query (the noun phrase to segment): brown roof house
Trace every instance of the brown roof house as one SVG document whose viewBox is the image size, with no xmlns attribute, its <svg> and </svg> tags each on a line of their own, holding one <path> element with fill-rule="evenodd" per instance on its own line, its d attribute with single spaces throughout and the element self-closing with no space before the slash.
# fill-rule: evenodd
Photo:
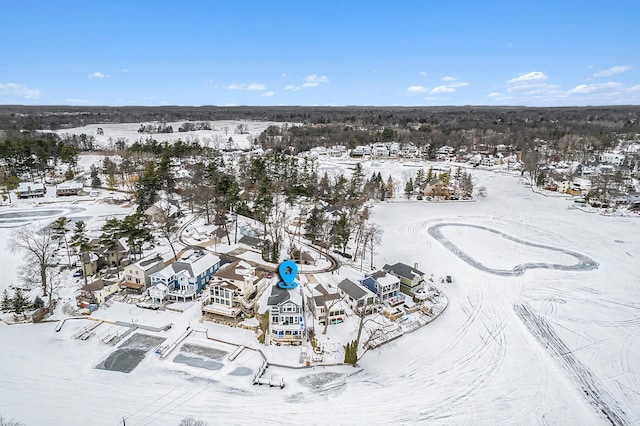
<svg viewBox="0 0 640 426">
<path fill-rule="evenodd" d="M 237 261 L 232 263 L 225 265 L 215 273 L 209 282 L 209 286 L 206 298 L 202 306 L 202 313 L 218 315 L 232 319 L 236 319 L 241 315 L 249 316 L 254 314 L 253 300 L 256 294 L 256 285 L 257 277 L 255 274 L 255 268 L 244 261 Z"/>
<path fill-rule="evenodd" d="M 81 291 L 88 297 L 95 301 L 96 303 L 101 304 L 105 302 L 108 298 L 108 297 L 117 292 L 118 292 L 119 288 L 118 282 L 115 280 L 107 279 L 103 278 L 99 278 L 87 284 L 81 288 Z"/>
</svg>

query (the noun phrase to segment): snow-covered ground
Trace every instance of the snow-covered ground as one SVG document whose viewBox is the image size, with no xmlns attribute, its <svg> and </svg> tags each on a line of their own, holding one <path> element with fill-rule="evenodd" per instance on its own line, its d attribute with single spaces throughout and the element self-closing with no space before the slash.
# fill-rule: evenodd
<svg viewBox="0 0 640 426">
<path fill-rule="evenodd" d="M 70 337 L 84 326 L 87 320 L 68 321 L 59 334 L 54 331 L 55 324 L 0 326 L 0 390 L 0 414 L 33 425 L 84 424 L 119 425 L 125 417 L 127 425 L 176 425 L 182 417 L 193 416 L 215 424 L 552 424 L 607 424 L 602 410 L 621 423 L 640 423 L 640 339 L 640 292 L 637 263 L 640 252 L 640 220 L 630 217 L 607 217 L 570 209 L 570 200 L 536 195 L 512 176 L 474 170 L 475 184 L 487 186 L 488 198 L 468 203 L 395 202 L 375 204 L 372 219 L 384 227 L 383 243 L 376 252 L 375 265 L 399 262 L 414 264 L 435 279 L 450 301 L 447 310 L 433 323 L 364 355 L 357 367 L 319 367 L 297 370 L 269 366 L 264 377 L 285 378 L 285 389 L 253 386 L 241 367 L 255 370 L 262 360 L 257 352 L 248 350 L 236 361 L 224 360 L 222 368 L 211 370 L 174 362 L 174 355 L 160 361 L 152 352 L 129 374 L 94 369 L 115 349 L 93 337 L 84 342 Z M 172 342 L 188 326 L 209 329 L 209 336 L 226 340 L 236 331 L 244 342 L 252 341 L 251 332 L 196 322 L 197 312 L 160 314 L 116 304 L 103 314 L 110 319 L 162 327 L 167 321 L 157 315 L 170 315 L 174 328 L 162 335 Z M 592 260 L 597 269 L 575 270 L 529 268 L 519 275 L 496 274 L 494 270 L 510 269 L 519 264 L 576 264 L 575 254 Z M 10 281 L 21 258 L 5 249 L 10 228 L 0 228 L 2 269 Z M 440 229 L 450 243 L 477 262 L 468 262 L 428 233 L 436 224 L 451 224 Z M 391 162 L 374 165 L 385 175 L 401 176 L 407 168 Z M 213 345 L 198 332 L 184 342 L 198 346 Z M 77 215 L 102 215 L 79 202 L 86 209 Z M 439 283 L 445 275 L 452 275 L 452 284 Z M 216 350 L 229 352 L 230 348 L 214 345 Z"/>
<path fill-rule="evenodd" d="M 124 138 L 127 146 L 139 140 L 143 141 L 150 137 L 160 142 L 173 141 L 180 139 L 185 142 L 197 141 L 203 146 L 221 149 L 250 149 L 253 141 L 264 130 L 271 125 L 281 126 L 285 123 L 273 122 L 229 120 L 210 121 L 211 130 L 203 130 L 184 132 L 177 131 L 186 120 L 174 122 L 169 122 L 165 125 L 171 125 L 174 131 L 173 133 L 138 133 L 141 124 L 152 124 L 150 123 L 121 123 L 91 124 L 83 127 L 58 130 L 54 132 L 61 135 L 79 135 L 83 134 L 95 136 L 95 147 L 107 147 L 111 144 L 115 143 L 118 138 Z M 235 131 L 240 124 L 246 126 L 245 133 L 240 134 Z M 98 134 L 98 128 L 103 128 L 103 134 Z"/>
</svg>

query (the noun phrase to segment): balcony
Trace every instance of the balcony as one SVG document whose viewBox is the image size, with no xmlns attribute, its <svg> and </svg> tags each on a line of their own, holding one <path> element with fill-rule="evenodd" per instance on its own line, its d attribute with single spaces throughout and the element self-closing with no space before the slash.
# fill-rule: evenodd
<svg viewBox="0 0 640 426">
<path fill-rule="evenodd" d="M 203 314 L 206 313 L 223 316 L 231 318 L 236 318 L 241 312 L 240 308 L 234 307 L 229 307 L 215 304 L 202 305 L 202 310 Z"/>
</svg>

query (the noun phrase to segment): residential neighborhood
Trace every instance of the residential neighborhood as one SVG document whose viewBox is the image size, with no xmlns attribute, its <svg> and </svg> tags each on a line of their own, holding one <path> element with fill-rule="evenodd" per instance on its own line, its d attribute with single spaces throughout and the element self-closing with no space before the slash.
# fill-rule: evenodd
<svg viewBox="0 0 640 426">
<path fill-rule="evenodd" d="M 598 269 L 600 259 L 566 248 L 557 240 L 539 244 L 525 221 L 499 222 L 505 210 L 496 202 L 516 192 L 530 203 L 564 203 L 556 223 L 565 223 L 562 215 L 595 212 L 604 219 L 634 219 L 637 181 L 629 171 L 626 195 L 614 192 L 613 178 L 606 182 L 612 202 L 597 204 L 601 176 L 620 176 L 631 155 L 601 153 L 594 164 L 572 162 L 573 175 L 559 176 L 560 166 L 547 161 L 529 162 L 529 157 L 505 145 L 493 152 L 484 146 L 444 146 L 437 150 L 411 143 L 373 142 L 369 146 L 335 145 L 292 154 L 253 149 L 201 156 L 198 145 L 180 149 L 191 150 L 154 167 L 154 172 L 129 168 L 127 155 L 79 155 L 78 176 L 66 180 L 56 172 L 56 183 L 25 184 L 33 193 L 10 192 L 11 201 L 0 221 L 13 242 L 45 241 L 50 260 L 40 264 L 36 258 L 16 272 L 16 282 L 3 296 L 3 321 L 12 326 L 55 323 L 55 332 L 104 354 L 95 363 L 96 370 L 121 373 L 176 368 L 194 375 L 222 369 L 221 382 L 298 389 L 298 371 L 322 371 L 347 365 L 371 370 L 376 359 L 411 347 L 419 340 L 424 351 L 437 350 L 456 336 L 441 330 L 454 318 L 478 315 L 491 303 L 484 296 L 487 279 L 474 269 L 499 277 L 501 291 L 514 291 L 504 277 L 532 276 L 531 269 L 580 273 Z M 284 288 L 278 265 L 289 259 L 298 267 L 290 288 Z M 476 336 L 496 336 L 495 344 L 502 344 L 501 325 L 496 323 L 487 332 L 471 320 L 459 328 L 476 327 Z M 177 149 L 142 141 L 135 149 L 148 152 Z M 24 225 L 23 218 L 34 218 L 38 229 Z M 628 239 L 618 235 L 613 242 L 622 248 Z M 465 216 L 484 225 L 464 225 Z M 531 315 L 523 308 L 517 311 L 528 322 Z M 137 359 L 123 354 L 140 350 Z M 519 245 L 534 248 L 523 254 Z M 27 248 L 16 248 L 16 253 L 29 253 Z M 445 315 L 444 327 L 437 320 Z"/>
</svg>

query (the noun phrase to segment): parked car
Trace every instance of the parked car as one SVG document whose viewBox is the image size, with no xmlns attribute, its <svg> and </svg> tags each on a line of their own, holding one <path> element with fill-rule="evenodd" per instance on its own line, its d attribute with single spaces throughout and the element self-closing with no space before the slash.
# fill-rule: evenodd
<svg viewBox="0 0 640 426">
<path fill-rule="evenodd" d="M 76 270 L 73 274 L 73 277 L 82 277 L 83 273 L 81 269 L 78 269 L 80 270 Z"/>
</svg>

